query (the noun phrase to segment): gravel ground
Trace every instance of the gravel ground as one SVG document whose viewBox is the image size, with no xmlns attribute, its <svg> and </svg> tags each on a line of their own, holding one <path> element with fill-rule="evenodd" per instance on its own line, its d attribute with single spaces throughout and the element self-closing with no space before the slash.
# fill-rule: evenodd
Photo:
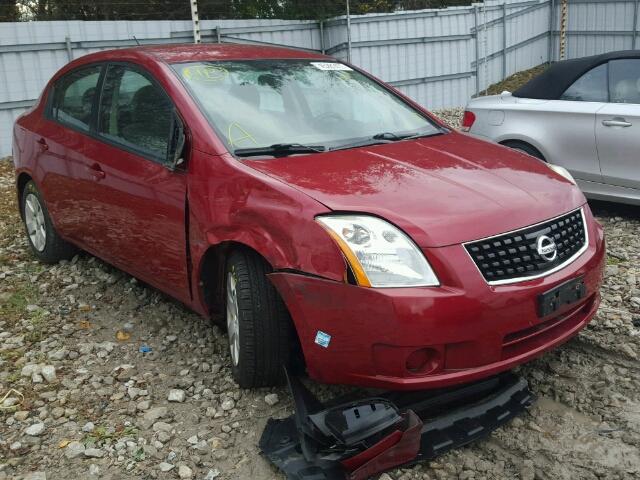
<svg viewBox="0 0 640 480">
<path fill-rule="evenodd" d="M 292 414 L 292 404 L 284 388 L 240 391 L 231 379 L 225 336 L 214 326 L 166 296 L 91 256 L 81 255 L 68 262 L 53 266 L 40 265 L 29 253 L 16 209 L 11 162 L 0 160 L 0 479 L 174 479 L 276 479 L 283 478 L 259 455 L 256 445 L 267 418 Z M 609 249 L 603 304 L 596 319 L 574 340 L 520 370 L 540 398 L 534 407 L 485 440 L 446 455 L 436 461 L 380 476 L 385 480 L 434 479 L 638 479 L 640 473 L 640 209 L 594 203 L 593 208 L 606 229 Z M 460 111 L 439 112 L 441 117 L 455 123 Z M 140 354 L 140 346 L 149 346 L 153 351 Z M 330 394 L 341 389 L 326 387 L 323 391 Z"/>
</svg>

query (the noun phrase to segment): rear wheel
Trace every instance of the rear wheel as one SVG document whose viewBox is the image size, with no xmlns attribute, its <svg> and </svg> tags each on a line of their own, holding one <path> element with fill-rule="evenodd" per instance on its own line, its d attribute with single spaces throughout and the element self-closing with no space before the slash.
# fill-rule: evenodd
<svg viewBox="0 0 640 480">
<path fill-rule="evenodd" d="M 64 259 L 70 259 L 78 251 L 75 247 L 61 238 L 54 228 L 49 214 L 42 197 L 34 182 L 29 180 L 22 193 L 21 202 L 22 215 L 24 222 L 29 246 L 34 255 L 41 261 L 45 263 L 54 263 Z"/>
<path fill-rule="evenodd" d="M 292 328 L 291 321 L 285 306 L 275 289 L 266 276 L 271 270 L 268 264 L 258 255 L 248 250 L 236 250 L 228 257 L 226 272 L 226 319 L 233 377 L 242 388 L 252 388 L 279 385 L 284 381 L 283 366 L 288 364 L 292 345 Z"/>
<path fill-rule="evenodd" d="M 515 141 L 507 141 L 502 143 L 503 145 L 513 149 L 527 154 L 531 156 L 535 157 L 544 161 L 546 160 L 540 151 L 531 145 L 525 142 Z"/>
</svg>

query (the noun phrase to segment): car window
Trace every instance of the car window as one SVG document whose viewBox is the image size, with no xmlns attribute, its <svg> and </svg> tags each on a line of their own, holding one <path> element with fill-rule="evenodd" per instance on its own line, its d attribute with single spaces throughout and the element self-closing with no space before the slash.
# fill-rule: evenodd
<svg viewBox="0 0 640 480">
<path fill-rule="evenodd" d="M 337 62 L 317 62 L 309 60 L 239 60 L 233 61 L 180 63 L 172 65 L 177 74 L 188 88 L 231 151 L 238 148 L 257 147 L 295 143 L 324 146 L 332 148 L 371 138 L 380 133 L 403 135 L 430 135 L 440 131 L 435 125 L 405 102 L 372 80 L 348 66 Z"/>
<path fill-rule="evenodd" d="M 583 75 L 577 80 L 564 92 L 560 98 L 562 100 L 594 102 L 608 102 L 608 91 L 607 68 L 606 62 L 594 68 Z"/>
<path fill-rule="evenodd" d="M 619 60 L 613 60 L 609 62 L 609 75 L 610 97 L 612 103 L 627 103 L 640 104 L 640 59 L 621 59 Z"/>
<path fill-rule="evenodd" d="M 90 122 L 93 103 L 96 94 L 98 82 L 102 66 L 94 66 L 70 73 L 65 76 L 56 84 L 51 114 L 54 119 L 79 129 L 88 131 L 90 127 Z"/>
<path fill-rule="evenodd" d="M 166 158 L 172 123 L 173 106 L 166 93 L 146 76 L 130 67 L 119 65 L 109 65 L 106 75 L 102 93 L 98 118 L 98 132 L 109 139 L 130 148 L 160 159 Z"/>
</svg>

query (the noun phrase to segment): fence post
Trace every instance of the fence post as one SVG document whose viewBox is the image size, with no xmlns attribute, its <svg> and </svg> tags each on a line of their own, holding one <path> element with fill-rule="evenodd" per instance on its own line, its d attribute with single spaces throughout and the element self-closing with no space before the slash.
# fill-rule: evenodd
<svg viewBox="0 0 640 480">
<path fill-rule="evenodd" d="M 632 49 L 635 50 L 636 48 L 637 25 L 638 20 L 638 16 L 639 0 L 635 0 L 634 6 L 633 25 L 632 31 L 633 31 L 632 45 Z"/>
<path fill-rule="evenodd" d="M 559 58 L 561 61 L 565 59 L 566 55 L 566 37 L 568 18 L 569 13 L 568 6 L 568 0 L 561 0 L 561 10 L 560 31 L 560 35 Z"/>
<path fill-rule="evenodd" d="M 351 42 L 351 24 L 350 9 L 349 0 L 346 0 L 347 25 L 347 62 L 351 62 L 352 47 Z"/>
<path fill-rule="evenodd" d="M 215 28 L 216 36 L 216 41 L 219 45 L 221 42 L 221 28 L 220 26 L 216 26 Z"/>
<path fill-rule="evenodd" d="M 502 79 L 504 80 L 507 76 L 507 8 L 506 3 L 502 3 L 502 12 L 503 34 L 503 49 L 502 56 L 503 60 L 502 69 Z"/>
<path fill-rule="evenodd" d="M 193 35 L 194 43 L 197 44 L 201 43 L 201 38 L 199 20 L 198 8 L 197 4 L 197 0 L 191 0 L 190 2 L 192 23 L 193 31 Z"/>
<path fill-rule="evenodd" d="M 550 0 L 550 10 L 549 33 L 549 41 L 548 58 L 548 62 L 552 63 L 554 59 L 555 50 L 554 46 L 554 42 L 555 14 L 555 0 Z"/>
<path fill-rule="evenodd" d="M 69 36 L 66 36 L 65 39 L 66 49 L 69 63 L 70 62 L 73 60 L 73 54 L 71 42 Z"/>
<path fill-rule="evenodd" d="M 321 19 L 319 22 L 320 47 L 322 55 L 323 54 L 325 54 L 325 48 L 324 43 L 325 45 L 324 38 L 324 23 Z"/>
<path fill-rule="evenodd" d="M 479 66 L 480 62 L 479 53 L 479 31 L 478 10 L 478 6 L 474 5 L 474 14 L 475 36 L 475 66 L 476 88 L 476 95 L 480 93 L 480 81 L 479 74 L 480 70 Z"/>
</svg>

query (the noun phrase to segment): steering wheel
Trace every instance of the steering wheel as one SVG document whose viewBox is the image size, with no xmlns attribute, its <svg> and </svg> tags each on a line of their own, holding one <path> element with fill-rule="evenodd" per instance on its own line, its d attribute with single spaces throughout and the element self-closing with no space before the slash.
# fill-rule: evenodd
<svg viewBox="0 0 640 480">
<path fill-rule="evenodd" d="M 325 112 L 315 117 L 315 119 L 321 122 L 332 121 L 343 121 L 345 120 L 343 116 L 336 112 Z"/>
</svg>

